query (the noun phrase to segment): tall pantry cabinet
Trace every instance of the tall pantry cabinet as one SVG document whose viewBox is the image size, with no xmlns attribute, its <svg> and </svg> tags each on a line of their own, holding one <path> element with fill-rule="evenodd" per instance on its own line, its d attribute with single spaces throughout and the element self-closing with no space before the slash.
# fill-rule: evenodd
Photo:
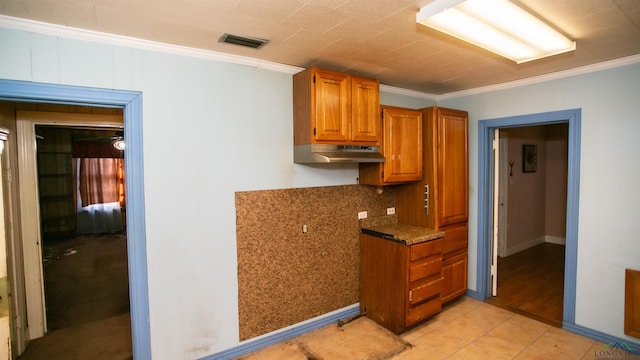
<svg viewBox="0 0 640 360">
<path fill-rule="evenodd" d="M 421 181 L 396 188 L 396 201 L 398 220 L 401 223 L 426 227 L 444 231 L 443 246 L 443 290 L 441 297 L 443 304 L 464 294 L 467 289 L 468 245 L 468 112 L 440 107 L 422 109 L 423 115 L 423 142 L 424 146 L 423 163 L 423 177 Z"/>
</svg>

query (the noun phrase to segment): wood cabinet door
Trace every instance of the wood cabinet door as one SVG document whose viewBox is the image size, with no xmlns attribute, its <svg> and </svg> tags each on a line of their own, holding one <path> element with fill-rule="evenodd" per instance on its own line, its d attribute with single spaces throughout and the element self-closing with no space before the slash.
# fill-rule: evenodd
<svg viewBox="0 0 640 360">
<path fill-rule="evenodd" d="M 625 296 L 624 319 L 624 333 L 627 335 L 640 338 L 640 271 L 631 269 L 625 269 Z"/>
<path fill-rule="evenodd" d="M 405 328 L 405 313 L 406 303 L 405 292 L 407 288 L 407 271 L 408 247 L 399 243 L 366 234 L 360 234 L 360 311 L 374 321 L 397 334 L 403 332 Z"/>
<path fill-rule="evenodd" d="M 351 140 L 351 90 L 350 77 L 346 74 L 325 70 L 317 70 L 313 75 L 313 80 L 314 96 L 311 97 L 315 102 L 314 107 L 315 122 L 314 135 L 316 141 L 347 142 Z"/>
<path fill-rule="evenodd" d="M 419 111 L 400 108 L 383 107 L 383 149 L 385 157 L 383 179 L 384 183 L 395 183 L 417 181 L 422 178 L 422 159 L 423 155 L 422 140 L 422 113 Z"/>
<path fill-rule="evenodd" d="M 468 253 L 465 251 L 458 254 L 450 256 L 444 259 L 442 272 L 444 280 L 443 283 L 443 288 L 440 296 L 443 303 L 454 299 L 466 293 L 467 285 Z"/>
<path fill-rule="evenodd" d="M 352 140 L 360 142 L 369 142 L 379 144 L 380 140 L 380 134 L 382 122 L 379 113 L 379 82 L 376 80 L 353 76 L 351 80 L 352 104 Z"/>
<path fill-rule="evenodd" d="M 441 226 L 464 222 L 468 221 L 468 143 L 467 116 L 465 112 L 447 109 L 440 109 L 438 117 L 437 149 L 438 153 L 437 159 L 438 185 L 438 205 L 439 225 Z"/>
</svg>

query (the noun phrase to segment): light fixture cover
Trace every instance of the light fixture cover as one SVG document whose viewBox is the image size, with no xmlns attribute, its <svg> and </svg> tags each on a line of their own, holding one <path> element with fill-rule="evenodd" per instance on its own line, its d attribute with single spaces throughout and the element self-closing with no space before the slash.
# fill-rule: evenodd
<svg viewBox="0 0 640 360">
<path fill-rule="evenodd" d="M 125 150 L 126 144 L 124 140 L 120 139 L 118 139 L 112 143 L 113 147 L 118 150 L 123 151 Z"/>
<path fill-rule="evenodd" d="M 576 46 L 575 41 L 569 39 L 541 20 L 507 0 L 436 0 L 420 9 L 416 17 L 417 22 L 478 46 L 512 60 L 519 64 L 525 62 L 574 50 Z"/>
</svg>

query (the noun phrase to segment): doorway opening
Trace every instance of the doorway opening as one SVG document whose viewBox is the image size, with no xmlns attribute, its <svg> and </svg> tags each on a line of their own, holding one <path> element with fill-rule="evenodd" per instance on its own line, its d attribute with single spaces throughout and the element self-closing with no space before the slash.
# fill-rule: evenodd
<svg viewBox="0 0 640 360">
<path fill-rule="evenodd" d="M 60 104 L 90 106 L 106 109 L 122 108 L 124 120 L 124 129 L 127 134 L 127 150 L 125 157 L 127 200 L 127 247 L 128 260 L 131 328 L 130 327 L 134 358 L 147 359 L 151 357 L 146 245 L 142 135 L 142 97 L 140 92 L 132 91 L 51 84 L 0 79 L 0 100 L 6 101 L 45 104 Z M 28 268 L 26 263 L 33 264 L 41 263 L 40 258 L 36 261 L 23 253 L 17 268 L 19 280 L 12 283 L 29 287 L 15 293 L 19 300 L 11 305 L 15 318 L 11 323 L 16 329 L 12 334 L 12 346 L 19 350 L 12 355 L 20 354 L 30 339 L 37 338 L 44 328 L 44 321 L 40 322 L 30 316 L 42 318 L 43 310 L 42 304 L 38 304 L 38 298 L 42 301 L 41 281 L 24 281 L 30 274 L 24 273 L 24 269 Z M 21 246 L 33 243 L 32 238 L 40 233 L 40 225 L 29 227 L 16 227 L 17 244 Z M 20 219 L 25 219 L 36 210 L 37 202 L 29 198 L 26 204 L 22 204 L 24 199 L 20 198 L 20 209 L 14 208 L 12 212 Z M 16 188 L 26 185 L 21 177 L 16 183 Z M 111 334 L 99 334 L 106 343 Z M 19 132 L 14 124 L 9 126 L 13 134 Z M 14 153 L 19 151 L 14 141 L 12 148 Z M 11 120 L 13 114 L 1 119 Z M 16 170 L 20 167 L 14 162 Z"/>
<path fill-rule="evenodd" d="M 504 129 L 497 129 L 494 133 L 499 142 L 495 148 L 494 164 L 496 168 L 494 172 L 494 252 L 493 261 L 497 268 L 494 272 L 492 296 L 486 301 L 557 327 L 562 327 L 566 232 L 567 163 L 568 127 L 567 122 L 557 124 L 515 127 Z"/>
<path fill-rule="evenodd" d="M 23 237 L 36 240 L 23 242 L 24 270 L 28 326 L 26 339 L 30 341 L 21 354 L 22 359 L 65 356 L 84 357 L 94 354 L 108 354 L 112 358 L 130 358 L 132 350 L 125 209 L 125 194 L 124 151 L 116 150 L 112 144 L 117 139 L 124 139 L 122 110 L 68 105 L 46 105 L 35 103 L 7 103 L 4 107 L 13 107 L 15 113 L 17 146 L 24 150 L 18 154 L 19 194 L 22 204 L 33 204 L 28 216 L 20 216 Z M 96 341 L 95 333 L 111 334 L 108 348 L 104 348 L 104 339 Z"/>
<path fill-rule="evenodd" d="M 57 348 L 66 343 L 81 341 L 88 329 L 121 333 L 110 345 L 114 356 L 121 353 L 123 359 L 131 355 L 130 315 L 129 308 L 127 242 L 125 208 L 124 150 L 115 149 L 112 143 L 125 137 L 122 128 L 97 128 L 88 123 L 80 126 L 35 125 L 40 218 L 42 249 L 42 264 L 47 334 L 28 346 L 23 356 L 37 357 L 37 353 L 56 353 L 51 348 L 53 341 Z M 111 110 L 121 115 L 121 110 Z M 90 337 L 85 342 L 92 342 Z"/>
<path fill-rule="evenodd" d="M 494 223 L 493 214 L 498 211 L 494 209 L 495 199 L 494 180 L 496 176 L 493 172 L 494 166 L 494 142 L 497 138 L 495 134 L 496 130 L 527 126 L 546 125 L 566 123 L 568 127 L 567 134 L 567 173 L 565 242 L 563 284 L 562 327 L 575 326 L 578 225 L 579 193 L 581 119 L 581 109 L 575 109 L 558 111 L 485 120 L 478 121 L 478 221 L 476 294 L 470 294 L 485 301 L 492 296 L 493 285 L 492 266 L 497 249 L 494 249 Z"/>
</svg>

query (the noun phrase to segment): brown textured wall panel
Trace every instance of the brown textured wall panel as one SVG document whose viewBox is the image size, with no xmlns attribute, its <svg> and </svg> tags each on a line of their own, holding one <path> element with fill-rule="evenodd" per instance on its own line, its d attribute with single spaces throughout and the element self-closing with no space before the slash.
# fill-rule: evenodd
<svg viewBox="0 0 640 360">
<path fill-rule="evenodd" d="M 237 192 L 235 198 L 236 207 L 240 340 L 245 340 L 357 303 L 359 298 L 359 221 L 356 214 L 360 211 L 368 211 L 368 222 L 379 223 L 394 221 L 395 216 L 386 216 L 386 208 L 394 205 L 394 189 L 386 188 L 382 194 L 377 194 L 374 187 L 355 185 L 257 191 Z M 307 225 L 308 232 L 304 235 L 301 227 Z"/>
</svg>

